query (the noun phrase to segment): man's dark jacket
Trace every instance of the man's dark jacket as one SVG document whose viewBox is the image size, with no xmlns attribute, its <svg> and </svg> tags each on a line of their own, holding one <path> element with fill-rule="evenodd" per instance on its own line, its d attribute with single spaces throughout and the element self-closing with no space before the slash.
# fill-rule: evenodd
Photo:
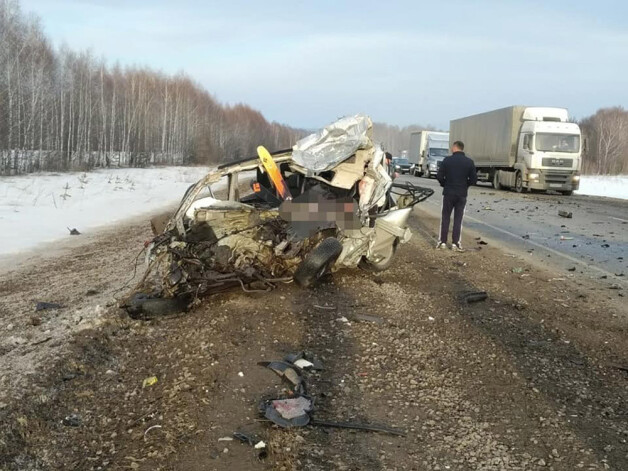
<svg viewBox="0 0 628 471">
<path fill-rule="evenodd" d="M 473 185 L 477 182 L 477 178 L 475 166 L 472 160 L 465 156 L 464 152 L 456 152 L 445 158 L 442 162 L 437 174 L 437 178 L 443 188 L 443 195 L 447 195 L 463 197 L 467 197 L 467 191 L 469 186 Z"/>
</svg>

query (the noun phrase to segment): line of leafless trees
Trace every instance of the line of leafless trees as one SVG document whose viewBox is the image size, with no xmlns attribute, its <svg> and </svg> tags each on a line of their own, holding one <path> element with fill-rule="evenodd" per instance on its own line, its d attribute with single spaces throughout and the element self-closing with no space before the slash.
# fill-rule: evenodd
<svg viewBox="0 0 628 471">
<path fill-rule="evenodd" d="M 621 107 L 601 108 L 593 115 L 580 121 L 580 126 L 585 142 L 585 149 L 583 157 L 583 174 L 628 174 L 628 112 Z"/>
<path fill-rule="evenodd" d="M 376 122 L 373 125 L 373 137 L 375 141 L 382 144 L 385 150 L 396 156 L 401 155 L 401 152 L 409 148 L 410 134 L 413 132 L 424 130 L 437 130 L 432 126 L 427 126 L 413 125 L 401 127 L 384 123 Z"/>
<path fill-rule="evenodd" d="M 37 18 L 22 14 L 17 0 L 0 0 L 0 176 L 44 170 L 87 169 L 102 166 L 141 166 L 149 164 L 209 164 L 254 155 L 256 146 L 264 145 L 271 149 L 289 148 L 305 132 L 265 120 L 261 113 L 245 105 L 225 106 L 219 103 L 203 88 L 184 75 L 169 76 L 141 67 L 128 68 L 110 67 L 87 52 L 77 53 L 67 49 L 55 51 L 43 33 Z"/>
</svg>

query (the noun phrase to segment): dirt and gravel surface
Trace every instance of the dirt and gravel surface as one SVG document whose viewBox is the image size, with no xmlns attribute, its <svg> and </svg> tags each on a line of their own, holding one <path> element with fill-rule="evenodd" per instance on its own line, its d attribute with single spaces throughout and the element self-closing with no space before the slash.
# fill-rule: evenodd
<svg viewBox="0 0 628 471">
<path fill-rule="evenodd" d="M 417 208 L 411 224 L 416 236 L 400 248 L 393 267 L 380 275 L 351 269 L 339 272 L 316 289 L 304 291 L 289 283 L 270 293 L 231 292 L 210 298 L 192 312 L 146 321 L 131 320 L 116 307 L 114 297 L 133 273 L 133 262 L 149 232 L 147 223 L 121 226 L 88 243 L 51 257 L 40 258 L 0 275 L 0 469 L 41 470 L 49 469 L 298 470 L 595 469 L 628 470 L 628 315 L 622 286 L 611 286 L 578 273 L 555 272 L 492 244 L 479 245 L 481 234 L 465 232 L 466 253 L 438 252 L 431 247 L 438 220 Z M 287 385 L 256 362 L 282 358 L 286 353 L 302 350 L 313 352 L 326 365 L 323 371 L 305 374 L 320 419 L 384 424 L 406 430 L 406 437 L 321 427 L 281 430 L 260 419 L 257 406 L 261 398 L 280 393 Z M 237 430 L 257 436 L 270 446 L 267 458 L 260 460 L 252 446 L 224 439 Z M 467 305 L 460 296 L 480 289 L 489 293 L 488 300 Z M 35 312 L 35 301 L 59 302 L 63 309 Z M 154 375 L 158 382 L 145 388 L 142 381 Z"/>
</svg>

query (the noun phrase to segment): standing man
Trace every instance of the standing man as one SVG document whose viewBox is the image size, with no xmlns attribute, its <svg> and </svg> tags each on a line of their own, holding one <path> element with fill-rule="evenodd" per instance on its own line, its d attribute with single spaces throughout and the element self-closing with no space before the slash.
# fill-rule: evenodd
<svg viewBox="0 0 628 471">
<path fill-rule="evenodd" d="M 441 249 L 447 248 L 447 240 L 452 209 L 454 213 L 451 250 L 463 252 L 461 244 L 461 235 L 462 223 L 469 185 L 474 185 L 477 181 L 476 169 L 473 161 L 464 154 L 464 144 L 460 141 L 454 141 L 452 148 L 452 155 L 445 158 L 437 172 L 437 178 L 443 190 L 442 215 L 441 219 L 440 238 L 436 248 Z"/>
</svg>

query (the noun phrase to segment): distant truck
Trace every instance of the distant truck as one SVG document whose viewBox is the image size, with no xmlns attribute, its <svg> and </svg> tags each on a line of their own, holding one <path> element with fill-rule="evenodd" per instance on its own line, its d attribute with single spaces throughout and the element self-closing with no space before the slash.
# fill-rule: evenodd
<svg viewBox="0 0 628 471">
<path fill-rule="evenodd" d="M 570 195 L 579 188 L 581 165 L 581 134 L 578 124 L 568 122 L 568 111 L 563 108 L 513 106 L 450 121 L 450 142 L 461 140 L 465 146 L 464 151 L 475 163 L 479 181 L 492 182 L 495 189 L 514 188 L 518 193 L 524 189 L 533 190 L 554 190 L 566 195 Z"/>
<path fill-rule="evenodd" d="M 432 131 L 421 131 L 411 133 L 410 138 L 408 157 L 409 162 L 413 165 L 412 173 L 416 176 L 425 176 L 428 178 L 435 177 L 440 163 L 449 153 L 449 133 Z"/>
</svg>

